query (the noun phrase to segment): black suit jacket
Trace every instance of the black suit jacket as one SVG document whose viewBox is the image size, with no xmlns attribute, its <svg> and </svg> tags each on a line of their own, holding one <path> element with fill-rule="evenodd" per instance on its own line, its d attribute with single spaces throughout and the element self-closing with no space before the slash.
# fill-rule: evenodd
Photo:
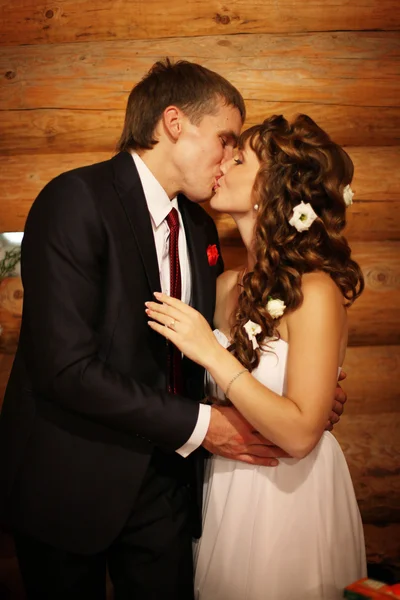
<svg viewBox="0 0 400 600">
<path fill-rule="evenodd" d="M 185 443 L 193 431 L 198 415 L 198 402 L 203 396 L 203 369 L 184 359 L 185 397 L 166 393 L 166 340 L 148 328 L 144 304 L 160 286 L 156 253 L 150 218 L 139 177 L 130 153 L 121 153 L 108 161 L 65 173 L 50 182 L 37 197 L 28 216 L 22 248 L 22 276 L 24 288 L 24 303 L 20 341 L 7 389 L 0 424 L 0 477 L 3 512 L 19 530 L 53 545 L 81 553 L 97 552 L 107 547 L 123 526 L 131 510 L 155 446 L 170 454 Z M 215 302 L 215 281 L 222 268 L 222 259 L 214 267 L 208 264 L 207 246 L 219 243 L 214 222 L 200 206 L 180 196 L 179 205 L 185 226 L 191 264 L 193 305 L 212 323 Z M 197 473 L 197 484 L 201 483 L 202 460 L 189 459 Z M 201 484 L 196 496 L 201 497 Z M 199 520 L 194 529 L 199 533 Z"/>
</svg>

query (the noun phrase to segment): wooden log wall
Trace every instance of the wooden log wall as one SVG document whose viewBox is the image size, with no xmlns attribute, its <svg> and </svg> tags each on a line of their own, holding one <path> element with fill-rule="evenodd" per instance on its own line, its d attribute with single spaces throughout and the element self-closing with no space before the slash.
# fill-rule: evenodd
<svg viewBox="0 0 400 600">
<path fill-rule="evenodd" d="M 400 3 L 396 0 L 262 0 L 232 0 L 228 3 L 198 0 L 177 0 L 173 3 L 157 0 L 60 0 L 56 3 L 33 0 L 9 0 L 0 11 L 0 231 L 22 231 L 27 213 L 35 196 L 47 181 L 62 171 L 111 157 L 121 130 L 126 102 L 131 88 L 155 61 L 166 56 L 196 61 L 224 75 L 242 91 L 248 107 L 247 126 L 275 113 L 291 116 L 304 111 L 325 128 L 337 142 L 344 145 L 355 163 L 354 203 L 349 212 L 347 233 L 356 259 L 361 263 L 366 280 L 366 291 L 350 312 L 350 345 L 346 360 L 348 402 L 345 415 L 335 432 L 347 456 L 364 521 L 369 561 L 400 566 L 400 429 L 399 425 L 400 301 L 400 30 Z M 240 263 L 244 253 L 230 217 L 214 214 L 222 240 L 227 267 Z M 13 356 L 0 355 L 0 387 L 3 392 Z"/>
</svg>

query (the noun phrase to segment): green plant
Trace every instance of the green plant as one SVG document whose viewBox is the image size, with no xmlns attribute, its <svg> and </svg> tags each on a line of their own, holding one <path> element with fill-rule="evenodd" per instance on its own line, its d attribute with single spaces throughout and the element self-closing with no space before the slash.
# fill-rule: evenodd
<svg viewBox="0 0 400 600">
<path fill-rule="evenodd" d="M 4 258 L 0 262 L 0 279 L 7 277 L 13 272 L 20 260 L 21 254 L 21 250 L 18 246 L 9 250 L 6 250 Z"/>
</svg>

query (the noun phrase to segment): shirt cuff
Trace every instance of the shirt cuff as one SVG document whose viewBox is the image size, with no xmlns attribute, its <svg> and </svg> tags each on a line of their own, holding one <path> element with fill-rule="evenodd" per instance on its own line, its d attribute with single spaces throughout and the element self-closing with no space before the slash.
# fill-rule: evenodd
<svg viewBox="0 0 400 600">
<path fill-rule="evenodd" d="M 211 405 L 199 404 L 199 410 L 198 419 L 195 427 L 188 441 L 176 451 L 179 455 L 185 458 L 188 456 L 201 445 L 205 437 L 209 427 L 211 415 Z"/>
</svg>

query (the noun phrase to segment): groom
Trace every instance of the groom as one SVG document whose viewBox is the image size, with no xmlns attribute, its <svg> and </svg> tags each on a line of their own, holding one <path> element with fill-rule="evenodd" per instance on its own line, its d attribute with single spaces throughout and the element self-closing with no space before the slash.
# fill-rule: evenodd
<svg viewBox="0 0 400 600">
<path fill-rule="evenodd" d="M 118 154 L 109 161 L 63 173 L 42 190 L 28 215 L 22 249 L 22 273 L 25 295 L 20 341 L 7 389 L 0 425 L 0 479 L 3 511 L 11 525 L 28 600 L 104 600 L 106 564 L 113 582 L 116 600 L 193 599 L 191 536 L 200 534 L 203 458 L 199 446 L 231 458 L 246 455 L 248 461 L 271 466 L 279 452 L 255 434 L 231 407 L 215 409 L 202 404 L 204 371 L 184 358 L 148 327 L 143 305 L 157 289 L 177 296 L 199 309 L 211 324 L 214 312 L 216 279 L 223 269 L 215 224 L 197 203 L 210 197 L 223 161 L 230 159 L 245 116 L 244 102 L 238 91 L 221 76 L 191 62 L 172 63 L 158 61 L 130 94 Z"/>
</svg>

